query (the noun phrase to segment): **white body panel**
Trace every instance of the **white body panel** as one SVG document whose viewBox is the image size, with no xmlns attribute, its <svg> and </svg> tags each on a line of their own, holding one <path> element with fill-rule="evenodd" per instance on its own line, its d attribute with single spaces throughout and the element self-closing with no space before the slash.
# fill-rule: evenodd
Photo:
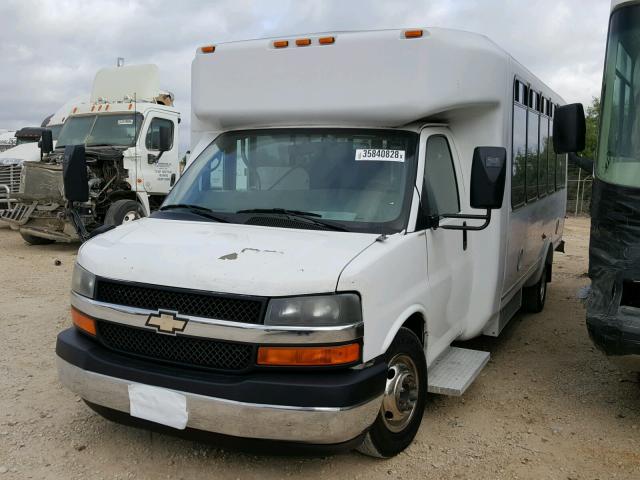
<svg viewBox="0 0 640 480">
<path fill-rule="evenodd" d="M 243 225 L 227 225 L 223 224 L 152 219 L 143 219 L 100 236 L 84 245 L 78 254 L 78 262 L 89 270 L 103 277 L 178 287 L 255 296 L 285 296 L 335 292 L 340 273 L 346 264 L 375 241 L 375 235 L 334 232 L 304 231 Z M 140 257 L 148 260 L 140 263 Z"/>
<path fill-rule="evenodd" d="M 158 66 L 151 64 L 146 65 L 137 65 L 109 68 L 104 68 L 98 71 L 94 79 L 94 81 L 90 100 L 93 104 L 99 101 L 121 101 L 126 97 L 140 101 L 152 101 L 160 94 L 159 73 Z"/>
</svg>

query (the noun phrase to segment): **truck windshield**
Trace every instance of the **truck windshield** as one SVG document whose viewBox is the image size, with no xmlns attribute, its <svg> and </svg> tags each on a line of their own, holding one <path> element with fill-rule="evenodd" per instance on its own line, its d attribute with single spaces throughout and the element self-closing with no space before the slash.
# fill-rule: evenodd
<svg viewBox="0 0 640 480">
<path fill-rule="evenodd" d="M 213 212 L 223 214 L 228 221 L 242 223 L 249 221 L 246 211 L 259 210 L 256 214 L 268 215 L 271 210 L 275 216 L 281 210 L 305 213 L 310 217 L 339 224 L 349 230 L 386 233 L 405 229 L 415 176 L 418 135 L 414 133 L 384 130 L 310 129 L 279 129 L 231 132 L 221 135 L 194 160 L 165 201 L 164 205 L 187 205 L 205 208 Z"/>
<path fill-rule="evenodd" d="M 57 147 L 82 144 L 89 146 L 101 146 L 105 145 L 129 147 L 135 145 L 143 118 L 141 114 L 111 114 L 76 116 L 68 119 L 61 130 L 58 140 Z"/>
<path fill-rule="evenodd" d="M 604 181 L 618 185 L 640 188 L 640 5 L 620 8 L 612 14 L 606 61 L 603 94 L 601 129 L 597 162 L 596 175 Z"/>
</svg>

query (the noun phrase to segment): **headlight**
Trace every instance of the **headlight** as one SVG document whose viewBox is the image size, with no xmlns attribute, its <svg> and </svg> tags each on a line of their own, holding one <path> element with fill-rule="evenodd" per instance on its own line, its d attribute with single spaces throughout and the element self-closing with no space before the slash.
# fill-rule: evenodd
<svg viewBox="0 0 640 480">
<path fill-rule="evenodd" d="M 72 279 L 72 291 L 80 295 L 90 298 L 94 298 L 95 284 L 95 275 L 89 272 L 76 263 L 74 269 Z"/>
<path fill-rule="evenodd" d="M 292 326 L 306 326 L 310 327 L 323 326 L 335 326 L 356 324 L 362 321 L 360 298 L 355 294 L 337 294 L 331 295 L 282 298 L 270 300 L 268 307 L 265 321 L 265 325 Z"/>
</svg>

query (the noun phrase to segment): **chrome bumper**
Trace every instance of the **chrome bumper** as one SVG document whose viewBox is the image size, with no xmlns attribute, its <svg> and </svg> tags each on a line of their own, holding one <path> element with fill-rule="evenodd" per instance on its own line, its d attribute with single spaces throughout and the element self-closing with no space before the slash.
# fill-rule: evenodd
<svg viewBox="0 0 640 480">
<path fill-rule="evenodd" d="M 231 436 L 257 439 L 276 440 L 328 445 L 342 443 L 354 439 L 373 424 L 380 408 L 382 399 L 378 397 L 358 406 L 347 408 L 310 408 L 246 403 L 182 392 L 177 392 L 186 396 L 188 417 L 187 427 Z M 57 362 L 59 378 L 63 385 L 87 401 L 116 410 L 128 413 L 130 409 L 128 387 L 132 382 L 87 371 L 73 365 L 58 357 Z"/>
</svg>

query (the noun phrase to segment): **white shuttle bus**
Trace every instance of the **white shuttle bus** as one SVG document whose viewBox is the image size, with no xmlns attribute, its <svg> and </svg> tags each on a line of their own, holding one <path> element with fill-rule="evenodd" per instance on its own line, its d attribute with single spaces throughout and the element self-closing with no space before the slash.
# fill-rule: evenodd
<svg viewBox="0 0 640 480">
<path fill-rule="evenodd" d="M 98 236 L 84 244 L 78 254 L 71 295 L 73 327 L 58 335 L 57 350 L 60 381 L 104 416 L 121 421 L 150 421 L 178 429 L 202 430 L 235 437 L 354 448 L 375 456 L 391 457 L 407 447 L 418 432 L 427 394 L 461 395 L 487 363 L 490 354 L 451 346 L 453 342 L 485 334 L 496 336 L 521 306 L 533 312 L 543 310 L 555 249 L 561 245 L 565 207 L 566 162 L 550 145 L 554 122 L 566 149 L 573 139 L 572 109 L 560 116 L 562 99 L 489 39 L 476 34 L 439 29 L 331 33 L 225 43 L 199 48 L 192 65 L 192 161 L 157 213 Z"/>
</svg>

